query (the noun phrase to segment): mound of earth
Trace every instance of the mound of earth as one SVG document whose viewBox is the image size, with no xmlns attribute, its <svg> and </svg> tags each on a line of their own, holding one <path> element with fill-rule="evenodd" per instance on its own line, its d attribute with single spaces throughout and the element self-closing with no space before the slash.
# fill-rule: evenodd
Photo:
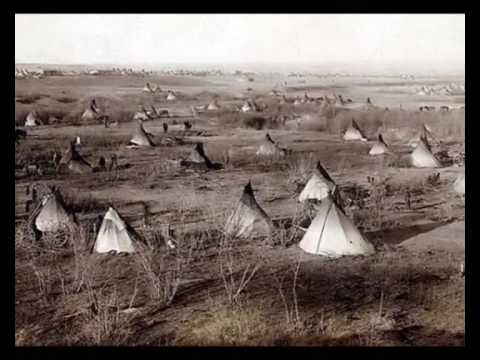
<svg viewBox="0 0 480 360">
<path fill-rule="evenodd" d="M 465 222 L 461 221 L 442 226 L 426 233 L 423 233 L 413 237 L 399 244 L 399 246 L 413 252 L 422 252 L 432 250 L 443 250 L 458 253 L 464 253 L 465 249 Z"/>
</svg>

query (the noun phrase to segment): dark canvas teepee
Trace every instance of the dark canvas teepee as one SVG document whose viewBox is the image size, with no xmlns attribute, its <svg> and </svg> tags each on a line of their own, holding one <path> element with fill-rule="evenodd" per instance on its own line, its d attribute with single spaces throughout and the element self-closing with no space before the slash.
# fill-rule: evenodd
<svg viewBox="0 0 480 360">
<path fill-rule="evenodd" d="M 238 205 L 233 213 L 228 219 L 225 226 L 225 233 L 230 236 L 237 237 L 248 237 L 252 232 L 256 222 L 260 222 L 266 227 L 270 233 L 273 229 L 273 224 L 270 218 L 257 202 L 254 195 L 251 183 L 250 181 L 245 187 Z"/>
</svg>

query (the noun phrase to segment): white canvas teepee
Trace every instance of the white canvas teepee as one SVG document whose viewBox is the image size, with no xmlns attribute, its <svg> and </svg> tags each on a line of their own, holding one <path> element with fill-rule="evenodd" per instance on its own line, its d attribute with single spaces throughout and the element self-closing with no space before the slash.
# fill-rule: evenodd
<svg viewBox="0 0 480 360">
<path fill-rule="evenodd" d="M 437 160 L 431 151 L 430 147 L 426 139 L 422 137 L 420 141 L 415 149 L 410 156 L 411 156 L 411 160 L 412 166 L 422 168 L 437 168 L 441 166 L 440 162 Z"/>
<path fill-rule="evenodd" d="M 208 105 L 207 110 L 213 111 L 215 110 L 219 110 L 219 106 L 216 100 L 213 101 Z"/>
<path fill-rule="evenodd" d="M 461 195 L 465 195 L 465 174 L 463 173 L 458 176 L 453 185 L 454 191 L 459 194 Z"/>
<path fill-rule="evenodd" d="M 369 155 L 373 156 L 378 155 L 382 155 L 387 153 L 391 153 L 391 152 L 388 146 L 383 139 L 382 135 L 380 134 L 379 133 L 378 140 L 372 147 L 369 152 Z"/>
<path fill-rule="evenodd" d="M 177 98 L 173 92 L 169 92 L 167 96 L 166 100 L 171 101 L 173 101 L 177 99 Z"/>
<path fill-rule="evenodd" d="M 106 253 L 112 251 L 116 251 L 117 253 L 124 252 L 130 253 L 135 251 L 132 237 L 128 230 L 125 222 L 121 218 L 116 210 L 110 207 L 105 215 L 96 239 L 94 247 L 94 251 L 100 253 Z"/>
<path fill-rule="evenodd" d="M 40 122 L 38 119 L 38 115 L 36 111 L 30 111 L 26 117 L 25 124 L 25 126 L 30 126 L 28 127 L 36 126 L 40 124 Z"/>
<path fill-rule="evenodd" d="M 35 219 L 35 226 L 39 231 L 44 232 L 55 232 L 62 229 L 67 228 L 73 224 L 72 220 L 63 206 L 55 194 L 53 193 L 49 194 L 42 199 L 41 208 L 38 214 Z"/>
<path fill-rule="evenodd" d="M 323 167 L 319 161 L 317 167 L 317 171 L 312 175 L 304 188 L 300 194 L 298 199 L 301 203 L 307 200 L 321 200 L 327 197 L 335 191 L 336 186 L 334 182 Z"/>
<path fill-rule="evenodd" d="M 330 257 L 336 257 L 348 255 L 366 255 L 373 254 L 375 250 L 372 244 L 366 239 L 363 236 L 353 223 L 342 211 L 335 203 L 330 196 L 323 200 L 318 208 L 318 212 L 306 232 L 299 245 L 301 249 L 310 254 L 319 255 Z"/>
<path fill-rule="evenodd" d="M 253 111 L 253 110 L 248 101 L 246 101 L 241 108 L 241 111 L 244 112 L 249 112 Z"/>
<path fill-rule="evenodd" d="M 273 140 L 268 133 L 267 133 L 264 141 L 257 151 L 255 156 L 277 156 L 282 157 L 286 155 L 286 153 L 285 149 L 281 149 Z"/>
<path fill-rule="evenodd" d="M 347 129 L 343 137 L 345 141 L 346 140 L 348 141 L 351 140 L 356 140 L 367 141 L 367 140 L 359 126 L 355 121 L 353 119 L 350 125 Z"/>
<path fill-rule="evenodd" d="M 150 138 L 146 132 L 141 121 L 138 121 L 138 126 L 134 135 L 130 141 L 130 143 L 136 146 L 148 147 L 152 147 L 154 145 L 153 144 Z"/>
<path fill-rule="evenodd" d="M 255 198 L 250 181 L 245 187 L 237 207 L 228 219 L 225 226 L 225 233 L 230 236 L 235 237 L 247 237 L 252 234 L 256 222 L 261 222 L 267 231 L 271 231 L 273 227 L 270 217 L 265 212 L 258 204 Z"/>
</svg>

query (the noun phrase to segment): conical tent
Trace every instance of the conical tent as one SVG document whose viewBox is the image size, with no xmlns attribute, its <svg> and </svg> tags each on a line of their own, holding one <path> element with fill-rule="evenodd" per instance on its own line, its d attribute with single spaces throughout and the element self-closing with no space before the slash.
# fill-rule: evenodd
<svg viewBox="0 0 480 360">
<path fill-rule="evenodd" d="M 219 108 L 219 106 L 216 100 L 213 101 L 208 105 L 207 110 L 218 110 Z"/>
<path fill-rule="evenodd" d="M 241 111 L 244 112 L 251 112 L 253 110 L 248 101 L 246 101 L 241 108 Z"/>
<path fill-rule="evenodd" d="M 383 139 L 382 135 L 380 134 L 379 133 L 378 140 L 372 147 L 369 152 L 369 155 L 381 155 L 387 153 L 391 153 L 388 146 Z"/>
<path fill-rule="evenodd" d="M 301 203 L 307 200 L 321 200 L 327 197 L 335 191 L 336 186 L 333 180 L 322 166 L 320 162 L 318 162 L 317 167 L 317 171 L 312 175 L 304 188 L 300 194 L 298 199 Z"/>
<path fill-rule="evenodd" d="M 413 148 L 417 147 L 417 146 L 421 140 L 422 137 L 426 139 L 434 144 L 438 144 L 440 143 L 438 139 L 433 135 L 433 133 L 429 127 L 425 124 L 422 125 L 422 130 L 418 133 L 411 139 L 409 140 L 408 145 L 412 147 Z"/>
<path fill-rule="evenodd" d="M 171 101 L 176 100 L 176 97 L 174 93 L 173 92 L 169 92 L 166 99 L 167 100 Z"/>
<path fill-rule="evenodd" d="M 316 215 L 299 244 L 300 248 L 306 252 L 311 254 L 332 257 L 336 257 L 348 255 L 367 255 L 372 254 L 376 251 L 373 246 L 368 240 L 364 238 L 360 232 L 352 222 L 335 203 L 330 195 L 322 201 L 319 207 Z"/>
<path fill-rule="evenodd" d="M 458 176 L 453 185 L 454 191 L 458 193 L 458 194 L 465 195 L 465 174 L 463 173 Z"/>
<path fill-rule="evenodd" d="M 358 140 L 367 141 L 366 137 L 363 133 L 356 121 L 352 119 L 352 121 L 350 125 L 346 131 L 344 135 L 344 140 Z"/>
<path fill-rule="evenodd" d="M 80 174 L 88 173 L 93 171 L 93 169 L 89 163 L 78 153 L 76 149 L 75 142 L 73 141 L 69 143 L 69 147 L 65 152 L 60 161 L 60 164 L 66 164 L 69 170 L 72 172 Z"/>
<path fill-rule="evenodd" d="M 284 156 L 285 154 L 285 150 L 280 148 L 273 140 L 269 134 L 267 133 L 264 141 L 257 151 L 256 154 L 258 156 Z"/>
<path fill-rule="evenodd" d="M 146 84 L 142 90 L 144 92 L 150 92 L 148 93 L 152 92 L 153 93 L 154 91 L 150 85 L 151 84 L 147 83 Z"/>
<path fill-rule="evenodd" d="M 144 129 L 143 124 L 139 121 L 136 131 L 134 135 L 130 141 L 130 143 L 139 146 L 151 147 L 154 145 L 153 144 L 150 138 Z"/>
<path fill-rule="evenodd" d="M 82 120 L 92 120 L 97 118 L 97 113 L 90 107 L 88 107 L 84 112 L 81 117 Z"/>
<path fill-rule="evenodd" d="M 73 220 L 70 217 L 62 204 L 60 199 L 55 192 L 50 194 L 49 194 L 42 199 L 41 208 L 38 214 L 35 219 L 35 226 L 39 231 L 44 232 L 55 232 L 63 228 L 67 228 L 73 224 Z"/>
<path fill-rule="evenodd" d="M 105 215 L 96 239 L 94 247 L 94 251 L 100 253 L 106 253 L 112 251 L 116 251 L 117 253 L 124 252 L 130 253 L 135 251 L 133 244 L 133 237 L 129 232 L 126 224 L 114 208 L 110 207 Z"/>
<path fill-rule="evenodd" d="M 25 124 L 25 126 L 36 126 L 40 124 L 40 122 L 38 119 L 38 115 L 36 111 L 30 111 L 26 117 Z"/>
<path fill-rule="evenodd" d="M 426 139 L 422 137 L 420 141 L 415 149 L 410 156 L 411 156 L 411 162 L 414 167 L 427 168 L 436 168 L 441 166 L 440 162 L 437 160 L 431 151 L 430 147 Z"/>
<path fill-rule="evenodd" d="M 225 233 L 230 236 L 235 237 L 248 237 L 252 232 L 256 222 L 260 222 L 270 233 L 273 228 L 273 225 L 271 220 L 264 210 L 260 207 L 255 198 L 250 181 L 245 187 L 237 207 L 230 217 L 228 219 L 225 226 Z"/>
</svg>

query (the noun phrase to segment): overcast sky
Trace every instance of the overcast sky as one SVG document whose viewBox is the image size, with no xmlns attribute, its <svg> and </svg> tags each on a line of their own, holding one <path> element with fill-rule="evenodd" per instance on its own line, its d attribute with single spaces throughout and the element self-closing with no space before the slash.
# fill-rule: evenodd
<svg viewBox="0 0 480 360">
<path fill-rule="evenodd" d="M 77 64 L 110 63 L 122 64 L 149 63 L 214 63 L 275 62 L 285 63 L 366 62 L 384 64 L 420 63 L 442 68 L 464 69 L 465 49 L 465 15 L 356 15 L 316 15 L 312 14 L 298 15 L 194 15 L 181 14 L 175 15 L 61 15 L 38 15 L 16 14 L 15 19 L 15 57 L 18 62 Z"/>
</svg>

